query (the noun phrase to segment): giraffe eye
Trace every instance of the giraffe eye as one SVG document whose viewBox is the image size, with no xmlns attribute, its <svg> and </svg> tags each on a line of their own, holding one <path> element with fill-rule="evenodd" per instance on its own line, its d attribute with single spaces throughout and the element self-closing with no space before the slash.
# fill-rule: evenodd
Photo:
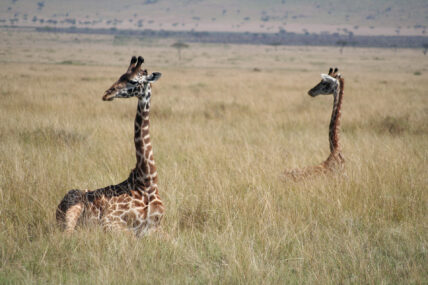
<svg viewBox="0 0 428 285">
<path fill-rule="evenodd" d="M 133 80 L 129 80 L 128 82 L 135 85 L 139 82 Z"/>
</svg>

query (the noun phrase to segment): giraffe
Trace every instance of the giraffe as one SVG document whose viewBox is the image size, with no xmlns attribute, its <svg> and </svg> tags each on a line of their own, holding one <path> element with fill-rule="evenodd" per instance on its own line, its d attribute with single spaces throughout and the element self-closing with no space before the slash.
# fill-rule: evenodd
<svg viewBox="0 0 428 285">
<path fill-rule="evenodd" d="M 286 170 L 284 174 L 288 177 L 295 179 L 306 177 L 319 173 L 326 173 L 336 171 L 342 169 L 345 161 L 341 151 L 340 138 L 339 134 L 340 128 L 341 109 L 344 90 L 344 79 L 338 71 L 338 68 L 330 68 L 328 74 L 321 74 L 322 81 L 308 91 L 308 95 L 315 97 L 319 95 L 328 95 L 333 94 L 333 108 L 329 128 L 329 139 L 330 153 L 327 159 L 318 165 L 308 167 L 301 169 Z"/>
<path fill-rule="evenodd" d="M 158 228 L 164 213 L 164 207 L 160 197 L 157 183 L 158 179 L 149 132 L 149 116 L 151 97 L 151 84 L 161 78 L 161 73 L 155 72 L 149 75 L 146 70 L 142 70 L 141 66 L 144 60 L 141 56 L 137 58 L 133 56 L 127 71 L 106 91 L 102 98 L 105 101 L 110 101 L 116 98 L 125 98 L 138 97 L 138 103 L 134 126 L 134 140 L 136 151 L 136 165 L 127 179 L 116 185 L 112 185 L 92 191 L 75 189 L 68 192 L 58 206 L 56 213 L 57 222 L 66 232 L 71 233 L 75 230 L 76 225 L 83 223 L 99 223 L 106 230 L 122 230 L 130 232 L 140 237 Z"/>
</svg>

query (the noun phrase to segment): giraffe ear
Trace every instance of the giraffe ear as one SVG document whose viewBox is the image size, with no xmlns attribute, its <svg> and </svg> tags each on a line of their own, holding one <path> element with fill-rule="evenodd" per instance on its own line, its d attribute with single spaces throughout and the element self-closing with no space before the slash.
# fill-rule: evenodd
<svg viewBox="0 0 428 285">
<path fill-rule="evenodd" d="M 148 82 L 149 81 L 150 82 L 154 82 L 158 80 L 161 76 L 162 74 L 158 72 L 155 72 L 151 74 L 147 77 Z"/>
</svg>

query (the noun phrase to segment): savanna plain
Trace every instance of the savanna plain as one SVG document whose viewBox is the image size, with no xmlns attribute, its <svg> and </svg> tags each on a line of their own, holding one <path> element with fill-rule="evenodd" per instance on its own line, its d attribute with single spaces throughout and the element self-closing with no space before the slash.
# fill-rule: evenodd
<svg viewBox="0 0 428 285">
<path fill-rule="evenodd" d="M 428 280 L 427 240 L 428 130 L 428 58 L 421 50 L 399 49 L 369 49 L 322 47 L 299 47 L 204 44 L 192 44 L 181 52 L 181 60 L 171 45 L 175 40 L 139 39 L 123 37 L 69 34 L 37 33 L 30 31 L 1 29 L 0 49 L 0 283 L 71 284 L 81 283 L 140 284 L 224 283 L 261 284 L 307 283 L 312 284 L 426 284 Z M 153 86 L 150 132 L 159 176 L 159 188 L 166 207 L 161 231 L 140 239 L 121 233 L 108 233 L 97 227 L 82 227 L 69 237 L 56 227 L 55 208 L 69 189 L 94 189 L 122 182 L 134 166 L 133 123 L 137 103 L 135 98 L 102 102 L 102 94 L 126 69 L 132 55 L 143 55 L 148 72 L 159 71 L 164 75 Z M 317 164 L 329 155 L 327 134 L 332 104 L 332 96 L 309 97 L 306 92 L 317 83 L 330 66 L 338 66 L 345 80 L 341 139 L 346 165 L 344 173 L 317 177 L 298 181 L 284 180 L 281 176 L 283 170 Z"/>
</svg>

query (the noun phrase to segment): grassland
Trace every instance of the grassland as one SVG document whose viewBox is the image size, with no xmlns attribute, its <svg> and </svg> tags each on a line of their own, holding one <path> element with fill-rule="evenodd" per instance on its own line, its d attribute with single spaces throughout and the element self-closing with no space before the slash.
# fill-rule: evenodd
<svg viewBox="0 0 428 285">
<path fill-rule="evenodd" d="M 124 284 L 233 283 L 256 284 L 313 283 L 424 284 L 428 281 L 427 265 L 428 99 L 426 95 L 428 66 L 426 58 L 420 50 L 345 49 L 342 55 L 337 48 L 280 47 L 219 45 L 194 45 L 183 51 L 183 59 L 178 63 L 177 54 L 168 41 L 142 41 L 116 42 L 112 36 L 33 34 L 1 30 L 0 48 L 0 283 L 31 283 L 72 284 L 81 283 Z M 56 228 L 54 214 L 56 206 L 67 190 L 74 188 L 92 189 L 119 182 L 126 178 L 135 163 L 132 129 L 136 106 L 136 100 L 101 101 L 102 94 L 126 68 L 132 54 L 144 55 L 148 71 L 160 71 L 164 76 L 153 86 L 151 133 L 160 180 L 160 192 L 168 211 L 162 224 L 163 232 L 139 240 L 119 234 L 106 233 L 98 228 L 81 228 L 72 236 L 66 236 Z M 298 182 L 280 180 L 280 174 L 286 168 L 301 167 L 318 163 L 328 156 L 327 128 L 332 104 L 332 97 L 311 98 L 305 94 L 332 65 L 339 66 L 346 81 L 342 126 L 342 142 L 347 165 L 344 175 L 324 176 Z"/>
</svg>

